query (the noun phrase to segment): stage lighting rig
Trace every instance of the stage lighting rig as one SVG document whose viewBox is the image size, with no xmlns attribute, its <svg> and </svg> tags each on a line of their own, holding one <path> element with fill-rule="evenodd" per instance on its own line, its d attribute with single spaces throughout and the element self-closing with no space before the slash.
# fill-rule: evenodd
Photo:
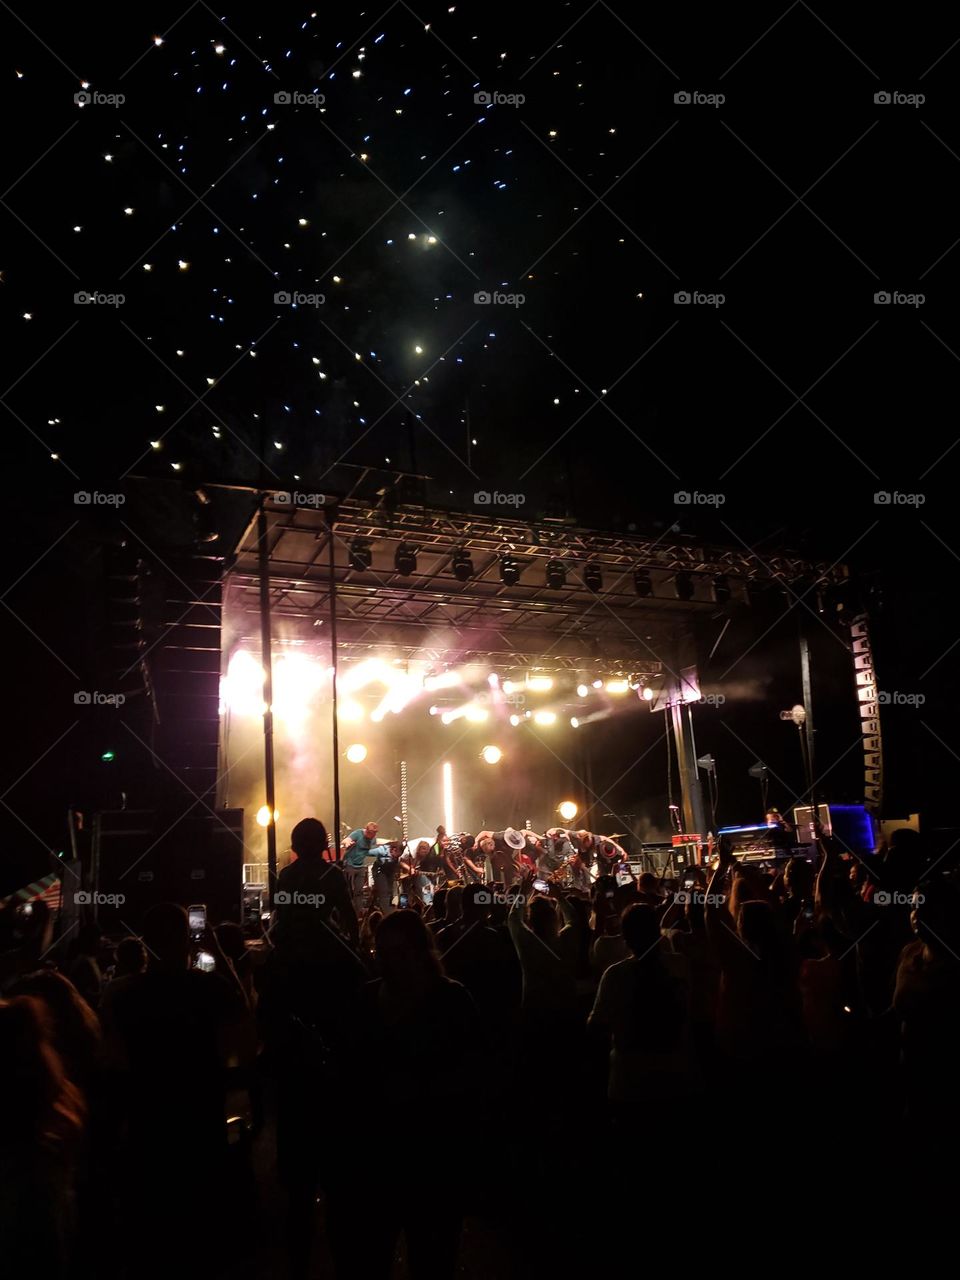
<svg viewBox="0 0 960 1280">
<path fill-rule="evenodd" d="M 651 579 L 649 570 L 644 568 L 637 568 L 634 572 L 634 584 L 637 595 L 642 598 L 650 598 L 653 594 L 653 584 Z"/>
<path fill-rule="evenodd" d="M 369 539 L 357 537 L 352 539 L 349 545 L 349 564 L 352 569 L 362 572 L 370 569 L 372 562 L 372 547 Z"/>
<path fill-rule="evenodd" d="M 585 566 L 583 576 L 584 585 L 591 591 L 598 592 L 602 589 L 603 583 L 602 574 L 599 565 L 591 561 Z"/>
<path fill-rule="evenodd" d="M 474 575 L 474 566 L 469 552 L 464 547 L 460 547 L 454 552 L 451 563 L 453 574 L 458 581 L 463 583 L 469 580 Z"/>
<path fill-rule="evenodd" d="M 519 566 L 514 558 L 509 555 L 501 555 L 499 563 L 499 571 L 501 582 L 505 585 L 515 585 L 519 582 L 521 571 Z"/>
<path fill-rule="evenodd" d="M 405 542 L 399 545 L 395 554 L 395 571 L 404 576 L 409 576 L 417 572 L 417 548 Z"/>
<path fill-rule="evenodd" d="M 678 571 L 675 576 L 675 582 L 677 598 L 684 601 L 688 601 L 692 599 L 694 595 L 694 582 L 691 574 L 685 571 Z"/>
<path fill-rule="evenodd" d="M 552 590 L 560 590 L 564 588 L 566 576 L 565 567 L 562 561 L 557 559 L 553 559 L 547 562 L 545 573 L 546 586 Z"/>
</svg>

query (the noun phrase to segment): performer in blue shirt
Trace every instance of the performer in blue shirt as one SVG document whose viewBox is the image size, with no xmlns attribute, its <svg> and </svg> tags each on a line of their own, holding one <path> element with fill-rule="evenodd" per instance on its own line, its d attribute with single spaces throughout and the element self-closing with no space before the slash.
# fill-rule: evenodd
<svg viewBox="0 0 960 1280">
<path fill-rule="evenodd" d="M 354 908 L 359 913 L 363 909 L 365 892 L 368 882 L 367 857 L 380 852 L 377 842 L 378 825 L 374 822 L 368 822 L 364 828 L 352 831 L 346 838 L 343 865 Z"/>
</svg>

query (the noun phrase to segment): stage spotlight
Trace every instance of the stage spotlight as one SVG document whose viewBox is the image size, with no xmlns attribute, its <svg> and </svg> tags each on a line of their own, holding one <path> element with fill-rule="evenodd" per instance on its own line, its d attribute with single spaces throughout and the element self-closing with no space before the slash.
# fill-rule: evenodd
<svg viewBox="0 0 960 1280">
<path fill-rule="evenodd" d="M 481 756 L 486 763 L 493 765 L 499 763 L 502 757 L 502 753 L 501 749 L 494 745 L 487 745 L 482 749 Z"/>
<path fill-rule="evenodd" d="M 575 728 L 579 728 L 580 722 L 577 717 L 570 717 L 570 723 L 571 727 Z"/>
<path fill-rule="evenodd" d="M 352 539 L 349 545 L 349 563 L 351 568 L 362 572 L 370 569 L 372 562 L 372 551 L 369 539 L 357 537 Z"/>
<path fill-rule="evenodd" d="M 461 547 L 454 552 L 451 563 L 452 570 L 457 580 L 461 582 L 466 582 L 473 576 L 474 570 L 473 563 L 470 554 L 465 548 Z"/>
<path fill-rule="evenodd" d="M 589 689 L 587 685 L 581 683 L 577 687 L 576 693 L 579 697 L 584 698 L 589 695 Z"/>
<path fill-rule="evenodd" d="M 503 693 L 509 696 L 520 692 L 524 688 L 523 683 L 508 679 L 502 682 L 501 686 Z"/>
<path fill-rule="evenodd" d="M 404 542 L 399 545 L 395 553 L 395 568 L 398 573 L 405 576 L 409 576 L 417 572 L 417 549 Z"/>
<path fill-rule="evenodd" d="M 473 723 L 484 723 L 488 718 L 488 711 L 484 708 L 477 706 L 469 706 L 465 713 L 467 720 Z"/>
<path fill-rule="evenodd" d="M 557 719 L 556 713 L 549 711 L 537 711 L 534 715 L 534 722 L 539 725 L 544 726 L 553 725 Z"/>
<path fill-rule="evenodd" d="M 717 575 L 714 579 L 713 583 L 715 599 L 717 603 L 725 603 L 729 601 L 731 597 L 731 591 L 729 581 L 726 575 Z"/>
<path fill-rule="evenodd" d="M 516 714 L 511 714 L 509 718 L 510 724 L 515 727 L 519 725 L 521 721 L 521 717 Z"/>
<path fill-rule="evenodd" d="M 547 563 L 545 574 L 546 586 L 553 590 L 560 590 L 564 588 L 565 584 L 565 567 L 562 561 L 554 559 Z"/>
<path fill-rule="evenodd" d="M 598 690 L 603 687 L 603 681 L 599 678 L 592 681 L 593 688 Z"/>
<path fill-rule="evenodd" d="M 501 582 L 505 585 L 514 585 L 519 582 L 521 571 L 515 559 L 509 555 L 500 556 L 499 567 L 499 571 Z"/>
<path fill-rule="evenodd" d="M 366 747 L 362 744 L 357 743 L 349 746 L 346 752 L 346 757 L 349 762 L 356 764 L 362 763 L 366 758 L 368 753 Z"/>
<path fill-rule="evenodd" d="M 436 691 L 455 687 L 462 683 L 461 674 L 453 669 L 444 672 L 428 676 L 423 680 L 423 688 L 427 691 Z"/>
<path fill-rule="evenodd" d="M 598 592 L 602 589 L 603 582 L 601 570 L 597 564 L 593 562 L 588 562 L 584 569 L 583 578 L 584 584 L 591 592 Z"/>
<path fill-rule="evenodd" d="M 264 828 L 269 827 L 271 822 L 269 806 L 263 805 L 258 810 L 256 816 L 256 821 L 258 825 Z M 273 818 L 274 826 L 279 818 L 279 811 L 274 809 Z"/>
<path fill-rule="evenodd" d="M 653 586 L 650 575 L 649 570 L 642 568 L 637 568 L 634 572 L 634 584 L 637 595 L 643 598 L 650 598 L 653 594 Z"/>
<path fill-rule="evenodd" d="M 653 689 L 650 685 L 643 687 L 642 694 L 642 699 L 649 702 L 653 701 L 655 694 Z"/>
<path fill-rule="evenodd" d="M 352 699 L 347 699 L 338 701 L 338 718 L 348 723 L 355 723 L 361 721 L 364 715 L 363 707 L 359 703 Z"/>
<path fill-rule="evenodd" d="M 629 681 L 623 678 L 615 678 L 607 681 L 605 686 L 606 692 L 613 694 L 625 694 L 629 689 Z"/>
<path fill-rule="evenodd" d="M 575 802 L 568 800 L 560 803 L 557 810 L 559 814 L 565 821 L 570 822 L 577 817 L 578 807 Z"/>
<path fill-rule="evenodd" d="M 551 677 L 545 676 L 534 676 L 527 679 L 526 688 L 533 692 L 546 692 L 552 689 L 553 685 L 553 681 Z"/>
<path fill-rule="evenodd" d="M 694 584 L 692 576 L 688 572 L 682 571 L 678 571 L 675 576 L 675 581 L 677 598 L 684 601 L 688 601 L 692 599 L 694 594 Z"/>
</svg>

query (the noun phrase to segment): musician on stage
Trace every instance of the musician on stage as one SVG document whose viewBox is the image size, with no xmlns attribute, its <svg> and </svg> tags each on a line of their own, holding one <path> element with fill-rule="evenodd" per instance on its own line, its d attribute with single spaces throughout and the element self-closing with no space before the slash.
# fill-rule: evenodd
<svg viewBox="0 0 960 1280">
<path fill-rule="evenodd" d="M 461 833 L 459 840 L 460 850 L 459 859 L 462 864 L 460 875 L 465 884 L 474 883 L 482 883 L 484 879 L 483 858 L 478 853 L 475 836 L 468 833 Z"/>
<path fill-rule="evenodd" d="M 592 882 L 589 869 L 581 854 L 574 848 L 566 864 L 569 872 L 569 887 L 578 892 L 589 894 L 591 890 Z"/>
<path fill-rule="evenodd" d="M 490 864 L 493 881 L 503 883 L 506 888 L 512 885 L 518 873 L 519 867 L 518 853 L 524 848 L 526 842 L 524 836 L 512 828 L 506 828 L 503 832 L 483 831 L 477 834 L 477 843 Z"/>
<path fill-rule="evenodd" d="M 373 868 L 374 896 L 377 907 L 386 915 L 393 910 L 403 845 L 402 840 L 396 840 L 377 847 L 377 860 Z"/>
<path fill-rule="evenodd" d="M 576 833 L 575 846 L 588 867 L 592 869 L 597 878 L 604 875 L 614 875 L 618 863 L 626 859 L 626 853 L 616 842 L 609 838 L 600 836 L 585 830 L 581 830 Z"/>
<path fill-rule="evenodd" d="M 457 862 L 457 854 L 459 850 L 458 841 L 446 834 L 442 826 L 437 832 L 442 832 L 432 850 L 438 861 L 437 870 L 445 872 L 450 879 L 456 881 L 461 879 L 460 869 Z"/>
<path fill-rule="evenodd" d="M 545 834 L 543 840 L 538 843 L 536 868 L 538 875 L 543 879 L 549 879 L 563 867 L 574 851 L 567 832 L 561 828 L 550 828 Z"/>
<path fill-rule="evenodd" d="M 376 852 L 377 846 L 378 823 L 370 821 L 363 828 L 352 831 L 346 838 L 344 845 L 343 867 L 355 910 L 359 913 L 362 909 L 368 881 L 367 858 Z"/>
<path fill-rule="evenodd" d="M 400 860 L 400 892 L 407 895 L 408 902 L 415 900 L 424 903 L 424 889 L 442 868 L 442 858 L 436 851 L 436 846 L 431 846 L 428 840 L 421 840 L 413 852 L 405 851 Z"/>
</svg>

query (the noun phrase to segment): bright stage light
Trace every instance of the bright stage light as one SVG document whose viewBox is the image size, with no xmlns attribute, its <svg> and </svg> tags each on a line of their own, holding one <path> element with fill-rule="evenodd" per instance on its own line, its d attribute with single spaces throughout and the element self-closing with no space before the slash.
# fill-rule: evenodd
<svg viewBox="0 0 960 1280">
<path fill-rule="evenodd" d="M 270 811 L 268 805 L 263 805 L 258 810 L 256 816 L 256 821 L 258 825 L 264 828 L 269 827 L 271 822 L 270 815 Z M 279 811 L 274 808 L 273 819 L 275 825 L 279 818 Z"/>
<path fill-rule="evenodd" d="M 528 678 L 526 688 L 533 692 L 546 692 L 552 689 L 553 685 L 553 679 L 547 676 L 536 676 Z"/>
<path fill-rule="evenodd" d="M 537 711 L 533 717 L 536 724 L 543 726 L 553 725 L 557 719 L 556 713 L 551 711 Z"/>
<path fill-rule="evenodd" d="M 348 693 L 356 691 L 371 683 L 378 682 L 390 688 L 395 681 L 397 673 L 383 661 L 377 658 L 364 660 L 344 673 L 338 682 L 338 691 L 342 693 Z"/>
<path fill-rule="evenodd" d="M 460 672 L 451 670 L 425 677 L 423 684 L 423 689 L 428 692 L 441 690 L 455 687 L 461 684 L 462 680 Z"/>
<path fill-rule="evenodd" d="M 362 763 L 366 758 L 368 753 L 366 747 L 362 744 L 357 743 L 349 746 L 346 752 L 346 757 L 349 762 L 356 764 Z"/>
<path fill-rule="evenodd" d="M 273 709 L 278 718 L 290 724 L 297 724 L 304 720 L 308 711 L 309 699 L 319 690 L 326 680 L 325 670 L 320 664 L 301 653 L 291 652 L 282 654 L 274 664 L 273 697 Z"/>
<path fill-rule="evenodd" d="M 359 703 L 352 699 L 338 700 L 338 718 L 347 723 L 357 723 L 363 720 L 364 716 L 364 712 L 363 708 Z"/>
<path fill-rule="evenodd" d="M 221 700 L 224 707 L 237 715 L 256 717 L 262 716 L 265 709 L 263 693 L 264 672 L 258 660 L 246 650 L 237 650 L 230 660 L 227 672 L 221 681 Z"/>
<path fill-rule="evenodd" d="M 448 833 L 455 831 L 453 807 L 453 779 L 452 766 L 450 762 L 444 762 L 442 766 L 442 777 L 444 824 Z"/>
<path fill-rule="evenodd" d="M 592 683 L 594 689 L 601 689 L 603 686 L 603 681 L 600 679 L 595 679 Z"/>
<path fill-rule="evenodd" d="M 502 751 L 496 745 L 486 745 L 481 752 L 482 759 L 487 763 L 493 765 L 499 763 L 502 757 Z"/>
<path fill-rule="evenodd" d="M 589 689 L 587 685 L 583 684 L 579 684 L 576 691 L 579 697 L 584 698 L 589 695 Z"/>
<path fill-rule="evenodd" d="M 561 802 L 558 808 L 558 812 L 563 819 L 568 822 L 572 821 L 577 815 L 578 811 L 578 807 L 576 803 L 570 800 Z"/>
<path fill-rule="evenodd" d="M 653 688 L 649 686 L 645 686 L 642 691 L 642 698 L 648 702 L 653 700 L 655 695 Z"/>
<path fill-rule="evenodd" d="M 484 723 L 488 718 L 489 713 L 486 709 L 475 705 L 467 706 L 465 714 L 469 722 L 476 723 Z"/>
<path fill-rule="evenodd" d="M 571 717 L 570 722 L 571 727 L 578 728 L 580 724 L 579 718 L 575 717 Z"/>
<path fill-rule="evenodd" d="M 607 693 L 614 694 L 623 694 L 629 691 L 629 680 L 622 678 L 607 680 L 605 687 Z"/>
<path fill-rule="evenodd" d="M 507 680 L 503 681 L 501 687 L 504 693 L 508 695 L 519 692 L 523 687 L 522 683 L 519 683 L 513 680 Z"/>
<path fill-rule="evenodd" d="M 515 727 L 519 725 L 521 721 L 521 717 L 516 714 L 512 714 L 509 718 L 510 724 Z"/>
</svg>

